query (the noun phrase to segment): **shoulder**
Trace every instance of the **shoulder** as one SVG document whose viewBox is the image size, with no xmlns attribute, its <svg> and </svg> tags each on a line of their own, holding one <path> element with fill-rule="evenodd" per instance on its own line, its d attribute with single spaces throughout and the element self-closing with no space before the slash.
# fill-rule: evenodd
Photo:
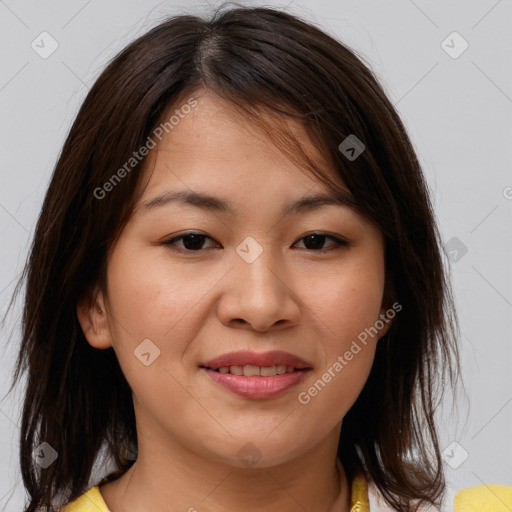
<svg viewBox="0 0 512 512">
<path fill-rule="evenodd" d="M 442 511 L 445 512 L 510 512 L 512 509 L 512 486 L 496 485 L 483 485 L 459 490 L 453 499 L 453 494 L 447 496 L 448 499 Z M 371 512 L 396 512 L 384 500 L 377 487 L 373 482 L 368 481 L 368 501 Z M 418 508 L 418 512 L 438 512 L 438 509 L 427 505 Z"/>
<path fill-rule="evenodd" d="M 465 489 L 458 492 L 455 497 L 454 502 L 454 512 L 509 512 L 512 508 L 512 486 L 499 485 L 495 484 L 490 484 Z"/>
<path fill-rule="evenodd" d="M 387 503 L 380 492 L 377 487 L 372 481 L 368 481 L 368 496 L 369 508 L 371 512 L 396 512 L 396 510 Z M 439 512 L 439 509 L 427 505 L 423 505 L 418 508 L 417 512 Z"/>
<path fill-rule="evenodd" d="M 371 512 L 396 512 L 396 510 L 387 503 L 384 499 L 378 488 L 373 481 L 369 480 L 368 483 L 368 499 Z M 417 512 L 439 512 L 439 509 L 433 506 L 431 506 L 427 505 L 421 505 L 417 510 Z M 444 508 L 442 512 L 448 512 Z"/>
<path fill-rule="evenodd" d="M 81 496 L 61 509 L 60 512 L 109 512 L 107 507 L 99 490 L 98 486 L 94 486 Z"/>
</svg>

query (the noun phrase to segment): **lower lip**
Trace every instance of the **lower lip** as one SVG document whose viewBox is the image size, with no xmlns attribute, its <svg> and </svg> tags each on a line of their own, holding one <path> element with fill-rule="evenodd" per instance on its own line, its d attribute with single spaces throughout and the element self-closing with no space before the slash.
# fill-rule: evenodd
<svg viewBox="0 0 512 512">
<path fill-rule="evenodd" d="M 268 377 L 249 377 L 223 373 L 214 371 L 210 369 L 202 368 L 212 380 L 221 386 L 237 395 L 247 398 L 254 399 L 263 399 L 275 397 L 283 394 L 303 379 L 310 369 L 299 370 L 289 373 Z"/>
</svg>

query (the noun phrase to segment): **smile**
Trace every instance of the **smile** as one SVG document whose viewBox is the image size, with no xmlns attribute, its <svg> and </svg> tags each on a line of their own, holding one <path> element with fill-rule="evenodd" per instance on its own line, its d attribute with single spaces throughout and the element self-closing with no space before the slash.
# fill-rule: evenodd
<svg viewBox="0 0 512 512">
<path fill-rule="evenodd" d="M 237 366 L 225 367 L 214 370 L 215 369 L 201 367 L 201 371 L 205 373 L 213 382 L 231 394 L 248 399 L 258 400 L 274 398 L 283 395 L 301 382 L 311 369 L 298 369 L 291 367 L 281 374 L 277 373 L 277 367 L 257 367 L 248 365 L 246 366 Z M 262 371 L 276 372 L 275 374 L 268 376 L 263 375 Z M 244 372 L 237 374 L 232 372 Z M 280 366 L 280 371 L 284 368 Z"/>
<path fill-rule="evenodd" d="M 284 351 L 275 350 L 270 352 L 239 351 L 224 354 L 199 365 L 200 370 L 206 374 L 217 385 L 235 395 L 251 399 L 264 399 L 276 397 L 285 393 L 298 384 L 312 368 L 310 363 L 298 356 Z"/>
<path fill-rule="evenodd" d="M 240 365 L 235 365 L 231 366 L 224 366 L 216 369 L 212 368 L 206 368 L 220 373 L 227 374 L 250 377 L 270 377 L 293 372 L 296 370 L 293 366 L 279 365 L 268 366 L 262 367 L 250 365 L 238 366 Z"/>
</svg>

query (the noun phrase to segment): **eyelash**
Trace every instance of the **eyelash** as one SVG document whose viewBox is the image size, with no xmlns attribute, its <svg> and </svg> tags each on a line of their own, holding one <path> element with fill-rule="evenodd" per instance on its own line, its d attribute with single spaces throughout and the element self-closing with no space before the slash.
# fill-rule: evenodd
<svg viewBox="0 0 512 512">
<path fill-rule="evenodd" d="M 322 232 L 311 232 L 299 239 L 300 241 L 312 236 L 318 236 L 327 238 L 335 241 L 335 248 L 319 249 L 305 249 L 311 252 L 324 253 L 351 245 L 347 241 L 335 236 Z M 189 236 L 196 236 L 201 237 L 204 239 L 214 240 L 210 237 L 202 233 L 190 232 L 161 242 L 160 244 L 174 249 L 180 252 L 193 253 L 198 253 L 206 249 L 191 250 L 184 248 L 179 248 L 175 245 L 177 241 L 181 240 Z"/>
</svg>

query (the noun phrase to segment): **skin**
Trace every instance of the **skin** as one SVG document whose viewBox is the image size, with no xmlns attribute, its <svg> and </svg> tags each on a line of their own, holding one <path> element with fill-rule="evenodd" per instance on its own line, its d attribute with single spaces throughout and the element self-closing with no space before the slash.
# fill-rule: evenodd
<svg viewBox="0 0 512 512">
<path fill-rule="evenodd" d="M 252 511 L 350 511 L 350 486 L 336 453 L 343 417 L 357 398 L 369 375 L 378 338 L 385 334 L 390 322 L 305 406 L 296 397 L 318 380 L 366 327 L 373 326 L 389 306 L 383 302 L 385 286 L 384 238 L 375 225 L 351 208 L 331 204 L 284 218 L 280 212 L 283 204 L 319 192 L 328 192 L 326 186 L 297 166 L 231 106 L 207 90 L 194 93 L 198 103 L 151 152 L 145 173 L 146 188 L 139 205 L 168 190 L 205 192 L 233 202 L 234 214 L 215 212 L 176 202 L 152 209 L 137 208 L 109 254 L 106 293 L 97 288 L 90 301 L 80 301 L 76 310 L 87 341 L 98 350 L 113 347 L 133 392 L 138 438 L 138 460 L 124 476 L 99 488 L 110 512 L 185 511 L 211 512 Z M 267 400 L 243 399 L 216 385 L 198 365 L 222 354 L 238 350 L 262 352 L 276 349 L 291 352 L 310 362 L 313 368 L 303 381 L 283 395 Z M 207 234 L 199 251 L 186 250 L 183 239 L 168 247 L 159 243 L 190 231 Z M 264 250 L 254 262 L 248 264 L 235 250 L 248 235 L 254 238 Z M 147 367 L 133 353 L 144 339 L 149 339 L 160 349 L 160 355 Z M 327 232 L 350 242 L 348 246 L 338 246 L 328 236 L 316 246 L 307 245 L 303 237 L 313 232 Z M 255 466 L 246 467 L 236 455 L 249 441 L 262 457 Z M 325 162 L 300 126 L 293 125 L 294 131 L 318 162 Z"/>
</svg>

